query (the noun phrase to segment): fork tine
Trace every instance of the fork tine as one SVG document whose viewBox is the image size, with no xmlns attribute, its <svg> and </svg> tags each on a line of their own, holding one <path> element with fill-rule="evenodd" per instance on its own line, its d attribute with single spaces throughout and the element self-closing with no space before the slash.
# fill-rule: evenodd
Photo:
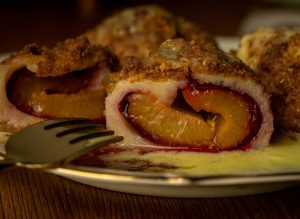
<svg viewBox="0 0 300 219">
<path fill-rule="evenodd" d="M 7 154 L 12 157 L 14 157 L 19 165 L 41 167 L 45 167 L 54 166 L 67 160 L 71 160 L 97 147 L 104 146 L 114 142 L 121 141 L 123 137 L 113 135 L 113 131 L 104 129 L 104 125 L 95 124 L 95 122 L 87 119 L 57 119 L 55 120 L 50 120 L 41 122 L 25 128 L 8 139 L 6 144 Z"/>
<path fill-rule="evenodd" d="M 102 124 L 91 124 L 93 125 L 85 124 L 78 124 L 80 125 L 76 125 L 66 126 L 70 129 L 62 130 L 62 131 L 57 133 L 56 135 L 57 137 L 61 137 L 69 134 L 83 132 L 91 131 L 96 130 L 102 130 L 104 129 L 104 125 Z"/>
<path fill-rule="evenodd" d="M 47 121 L 44 122 L 44 129 L 46 129 L 46 130 L 55 128 L 70 125 L 74 125 L 79 124 L 77 125 L 84 124 L 92 124 L 96 122 L 94 121 L 89 119 L 81 118 L 70 118 L 66 119 L 58 119 L 52 120 L 47 123 Z"/>
<path fill-rule="evenodd" d="M 103 137 L 104 136 L 113 135 L 114 133 L 114 131 L 110 130 L 105 130 L 97 131 L 97 130 L 90 133 L 85 133 L 82 135 L 70 140 L 69 142 L 70 144 L 74 144 L 79 142 L 93 138 Z"/>
<path fill-rule="evenodd" d="M 88 147 L 97 146 L 97 147 L 106 145 L 117 142 L 121 141 L 125 138 L 122 136 L 112 135 L 110 136 L 103 136 L 95 138 L 88 139 L 87 144 Z"/>
<path fill-rule="evenodd" d="M 86 144 L 84 145 L 84 149 L 82 149 L 73 154 L 69 156 L 64 159 L 63 164 L 66 164 L 78 157 L 94 149 L 99 147 L 108 145 L 112 143 L 118 142 L 123 140 L 123 136 L 110 135 L 108 136 L 104 136 L 93 138 L 88 139 Z"/>
</svg>

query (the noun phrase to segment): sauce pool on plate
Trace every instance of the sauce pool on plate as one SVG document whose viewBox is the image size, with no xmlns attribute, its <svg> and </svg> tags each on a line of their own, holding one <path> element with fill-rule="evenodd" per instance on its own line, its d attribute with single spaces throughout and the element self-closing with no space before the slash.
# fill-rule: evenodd
<svg viewBox="0 0 300 219">
<path fill-rule="evenodd" d="M 252 174 L 263 173 L 300 171 L 300 135 L 289 136 L 285 135 L 281 135 L 272 139 L 272 143 L 268 146 L 260 149 L 240 150 L 216 153 L 191 152 L 183 151 L 161 151 L 157 150 L 149 152 L 142 153 L 137 149 L 133 150 L 129 148 L 122 150 L 115 148 L 110 148 L 100 151 L 95 151 L 83 157 L 75 162 L 76 164 L 117 169 L 134 171 L 157 172 L 169 172 L 181 174 L 192 175 L 217 174 Z"/>
</svg>

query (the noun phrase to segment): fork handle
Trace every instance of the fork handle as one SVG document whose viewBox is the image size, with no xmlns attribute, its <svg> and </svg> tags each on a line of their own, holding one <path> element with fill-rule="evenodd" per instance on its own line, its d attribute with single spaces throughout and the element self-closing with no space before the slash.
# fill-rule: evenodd
<svg viewBox="0 0 300 219">
<path fill-rule="evenodd" d="M 6 158 L 2 160 L 0 160 L 0 168 L 1 170 L 14 166 L 16 162 L 14 159 Z"/>
</svg>

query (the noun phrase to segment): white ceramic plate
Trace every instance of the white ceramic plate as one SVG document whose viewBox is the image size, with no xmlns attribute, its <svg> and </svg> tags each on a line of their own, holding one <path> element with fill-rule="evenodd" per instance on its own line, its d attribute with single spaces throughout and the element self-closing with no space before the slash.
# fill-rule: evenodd
<svg viewBox="0 0 300 219">
<path fill-rule="evenodd" d="M 267 149 L 262 151 L 245 153 L 245 157 L 241 157 L 239 153 L 210 154 L 210 155 L 183 153 L 182 157 L 175 153 L 164 153 L 141 155 L 137 153 L 128 154 L 124 157 L 121 152 L 120 158 L 118 158 L 118 153 L 114 153 L 110 156 L 103 155 L 104 161 L 115 160 L 105 167 L 92 167 L 76 165 L 74 164 L 59 168 L 47 170 L 52 173 L 84 184 L 106 189 L 136 194 L 171 197 L 218 197 L 239 196 L 263 193 L 275 191 L 293 186 L 298 185 L 300 181 L 300 164 L 297 162 L 300 158 L 300 140 L 291 142 L 293 148 L 289 151 L 280 149 L 283 143 L 279 141 L 274 147 L 276 149 Z M 237 44 L 237 38 L 231 38 L 219 37 L 218 40 L 224 50 L 235 49 Z M 290 145 L 289 143 L 284 140 L 284 144 Z M 291 162 L 288 157 L 292 155 Z M 229 162 L 236 159 L 236 162 Z M 134 162 L 131 162 L 134 156 Z"/>
</svg>

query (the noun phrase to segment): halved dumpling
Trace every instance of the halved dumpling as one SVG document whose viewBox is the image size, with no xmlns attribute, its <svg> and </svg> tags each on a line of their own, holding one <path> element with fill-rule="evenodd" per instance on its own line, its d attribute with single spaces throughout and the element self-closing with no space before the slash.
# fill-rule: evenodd
<svg viewBox="0 0 300 219">
<path fill-rule="evenodd" d="M 128 59 L 126 64 L 122 71 L 112 76 L 112 82 L 109 87 L 105 105 L 107 127 L 114 130 L 117 134 L 125 136 L 122 146 L 142 146 L 161 147 L 178 150 L 217 151 L 262 147 L 268 145 L 273 129 L 273 118 L 270 110 L 269 97 L 264 91 L 262 86 L 248 75 L 253 72 L 239 60 L 228 56 L 221 51 L 211 46 L 198 45 L 193 42 L 187 42 L 181 39 L 166 40 L 158 50 L 151 53 L 149 58 L 141 61 L 135 58 Z"/>
<path fill-rule="evenodd" d="M 45 118 L 65 118 L 80 117 L 98 120 L 104 120 L 103 110 L 104 112 L 105 85 L 108 74 L 113 64 L 113 56 L 108 53 L 105 49 L 99 46 L 94 46 L 90 44 L 86 37 L 81 36 L 75 39 L 70 39 L 58 44 L 52 49 L 41 47 L 35 44 L 26 46 L 23 50 L 3 61 L 0 66 L 0 115 L 1 129 L 5 131 L 16 131 L 21 128 Z"/>
</svg>

